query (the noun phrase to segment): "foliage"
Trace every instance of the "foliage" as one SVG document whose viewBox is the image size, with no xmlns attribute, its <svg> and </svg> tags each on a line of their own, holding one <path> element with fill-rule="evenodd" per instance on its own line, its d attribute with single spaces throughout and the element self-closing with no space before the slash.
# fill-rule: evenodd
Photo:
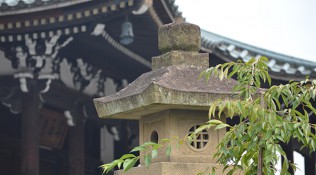
<svg viewBox="0 0 316 175">
<path fill-rule="evenodd" d="M 136 147 L 129 152 L 131 153 L 141 151 L 145 152 L 144 153 L 144 163 L 148 168 L 151 163 L 152 159 L 157 157 L 158 155 L 158 149 L 162 147 L 166 147 L 166 151 L 165 154 L 166 156 L 170 156 L 171 152 L 171 144 L 176 144 L 178 148 L 182 144 L 184 139 L 174 138 L 174 142 L 170 139 L 163 139 L 158 142 L 160 143 L 149 142 L 145 142 L 145 143 L 141 145 Z M 112 162 L 107 164 L 101 165 L 102 170 L 103 168 L 103 173 L 107 173 L 116 167 L 120 168 L 119 169 L 123 168 L 124 171 L 127 171 L 135 165 L 137 161 L 141 158 L 140 156 L 136 156 L 133 154 L 126 154 L 121 157 L 121 158 L 117 159 Z"/>
<path fill-rule="evenodd" d="M 315 151 L 316 147 L 316 136 L 311 130 L 316 129 L 316 125 L 309 123 L 309 115 L 316 114 L 316 110 L 314 106 L 316 94 L 316 80 L 307 80 L 299 82 L 289 82 L 289 84 L 283 85 L 273 86 L 268 89 L 261 89 L 261 84 L 266 83 L 271 84 L 271 79 L 268 73 L 267 58 L 262 57 L 258 59 L 254 58 L 245 63 L 239 62 L 231 62 L 218 65 L 210 68 L 201 73 L 200 78 L 204 77 L 207 81 L 212 76 L 216 76 L 221 80 L 233 77 L 237 77 L 238 85 L 232 90 L 238 93 L 238 98 L 223 100 L 217 100 L 211 104 L 209 112 L 209 121 L 197 129 L 194 133 L 176 141 L 172 141 L 168 139 L 158 143 L 149 142 L 135 148 L 131 151 L 145 151 L 144 158 L 146 166 L 149 166 L 151 159 L 156 157 L 158 153 L 157 149 L 164 146 L 168 147 L 166 154 L 169 155 L 171 150 L 170 144 L 176 143 L 178 145 L 184 141 L 190 141 L 196 137 L 202 130 L 214 127 L 216 129 L 229 128 L 224 137 L 217 147 L 217 152 L 214 156 L 224 167 L 228 175 L 233 174 L 236 170 L 240 169 L 247 175 L 275 174 L 276 169 L 274 168 L 280 157 L 276 156 L 278 152 L 284 159 L 282 167 L 281 175 L 289 174 L 288 170 L 290 166 L 295 170 L 295 165 L 288 161 L 287 157 L 280 144 L 287 143 L 292 139 L 296 139 L 311 151 Z M 122 163 L 124 172 L 131 168 L 140 158 L 131 154 L 126 154 L 119 159 L 112 162 L 113 163 L 103 165 L 104 172 L 107 172 L 115 167 L 121 168 Z M 239 123 L 233 126 L 224 123 L 219 120 L 221 116 L 232 118 L 239 117 Z"/>
<path fill-rule="evenodd" d="M 276 171 L 274 167 L 278 160 L 277 151 L 284 159 L 281 174 L 288 174 L 288 169 L 290 164 L 295 170 L 295 166 L 287 161 L 287 157 L 280 144 L 289 142 L 291 138 L 297 139 L 304 147 L 308 147 L 310 151 L 315 151 L 316 139 L 315 134 L 311 133 L 311 128 L 315 129 L 315 125 L 309 123 L 309 113 L 316 114 L 316 110 L 312 105 L 311 101 L 315 101 L 316 89 L 316 80 L 311 81 L 307 80 L 300 82 L 291 82 L 285 85 L 273 86 L 268 89 L 260 89 L 262 83 L 268 82 L 270 84 L 271 80 L 268 74 L 267 58 L 263 57 L 259 59 L 252 58 L 248 63 L 225 63 L 208 69 L 201 74 L 208 79 L 212 73 L 221 79 L 235 75 L 237 76 L 238 85 L 233 90 L 239 91 L 240 98 L 236 100 L 219 100 L 211 104 L 209 112 L 211 118 L 220 116 L 223 111 L 226 117 L 232 118 L 238 116 L 240 121 L 238 125 L 232 126 L 218 146 L 218 151 L 215 155 L 219 162 L 227 168 L 232 164 L 234 168 L 227 173 L 230 174 L 237 169 L 241 169 L 247 174 L 272 174 Z M 231 67 L 232 71 L 228 73 Z"/>
</svg>

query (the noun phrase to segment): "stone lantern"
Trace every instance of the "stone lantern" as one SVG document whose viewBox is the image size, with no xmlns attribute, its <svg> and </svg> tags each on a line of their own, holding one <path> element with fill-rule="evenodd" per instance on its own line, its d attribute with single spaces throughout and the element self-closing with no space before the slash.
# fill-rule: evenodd
<svg viewBox="0 0 316 175">
<path fill-rule="evenodd" d="M 207 82 L 203 79 L 198 79 L 200 73 L 209 66 L 209 58 L 208 53 L 198 53 L 201 43 L 200 28 L 195 25 L 183 22 L 183 18 L 176 18 L 175 23 L 164 25 L 159 29 L 158 40 L 159 49 L 163 54 L 152 59 L 152 71 L 146 73 L 142 75 L 125 88 L 113 95 L 100 98 L 94 100 L 95 105 L 99 116 L 103 118 L 139 120 L 139 136 L 140 144 L 150 141 L 157 142 L 164 138 L 184 137 L 208 120 L 208 110 L 211 103 L 218 99 L 228 99 L 235 98 L 235 94 L 231 92 L 233 87 L 237 82 L 231 79 L 221 81 L 217 78 L 213 77 Z M 219 174 L 223 172 L 213 159 L 213 155 L 217 145 L 225 133 L 225 129 L 221 130 L 204 130 L 194 142 L 182 144 L 178 150 L 175 144 L 172 147 L 171 155 L 166 157 L 164 147 L 160 150 L 157 158 L 153 159 L 153 162 L 148 169 L 144 164 L 144 162 L 141 158 L 140 166 L 133 168 L 127 172 L 117 171 L 116 174 L 139 175 L 183 175 L 196 174 L 199 172 L 210 172 L 212 167 L 216 167 Z M 226 120 L 224 116 L 222 120 Z"/>
</svg>

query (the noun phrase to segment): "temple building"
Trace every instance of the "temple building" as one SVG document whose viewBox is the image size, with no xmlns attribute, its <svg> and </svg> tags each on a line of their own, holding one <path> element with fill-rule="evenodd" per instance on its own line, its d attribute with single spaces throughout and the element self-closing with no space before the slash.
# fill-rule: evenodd
<svg viewBox="0 0 316 175">
<path fill-rule="evenodd" d="M 142 74 L 151 70 L 151 58 L 161 54 L 158 48 L 158 28 L 164 24 L 171 23 L 176 15 L 181 15 L 173 0 L 0 0 L 0 154 L 0 175 L 101 175 L 100 165 L 122 155 L 138 144 L 138 122 L 134 121 L 103 119 L 99 119 L 95 110 L 93 103 L 94 98 L 116 93 Z M 301 80 L 308 76 L 316 79 L 316 63 L 276 53 L 239 42 L 202 30 L 202 44 L 200 52 L 208 54 L 211 65 L 239 59 L 246 61 L 253 57 L 266 56 L 270 59 L 269 66 L 274 85 L 284 83 L 289 80 Z M 316 153 L 309 154 L 307 150 L 300 150 L 299 143 L 292 141 L 289 145 L 285 145 L 289 158 L 293 161 L 293 151 L 297 151 L 305 157 L 305 168 L 312 169 L 305 174 L 315 175 L 315 167 Z"/>
</svg>

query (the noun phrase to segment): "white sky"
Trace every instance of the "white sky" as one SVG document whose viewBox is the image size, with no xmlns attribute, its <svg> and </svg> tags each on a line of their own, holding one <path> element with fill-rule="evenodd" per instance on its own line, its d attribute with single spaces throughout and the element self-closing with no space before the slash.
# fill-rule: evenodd
<svg viewBox="0 0 316 175">
<path fill-rule="evenodd" d="M 179 9 L 188 22 L 197 24 L 203 29 L 232 39 L 259 47 L 288 55 L 316 62 L 316 0 L 176 0 L 176 4 L 179 5 Z"/>
</svg>

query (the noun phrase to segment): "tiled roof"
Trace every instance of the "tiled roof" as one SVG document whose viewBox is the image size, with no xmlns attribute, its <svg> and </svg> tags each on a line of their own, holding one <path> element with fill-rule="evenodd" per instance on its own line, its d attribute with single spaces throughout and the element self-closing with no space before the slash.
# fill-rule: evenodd
<svg viewBox="0 0 316 175">
<path fill-rule="evenodd" d="M 307 76 L 312 78 L 316 78 L 316 62 L 307 61 L 302 59 L 281 54 L 260 48 L 256 47 L 243 43 L 218 35 L 201 29 L 202 39 L 202 50 L 208 52 L 212 53 L 226 61 L 235 61 L 239 59 L 246 61 L 254 57 L 266 56 L 270 60 L 268 64 L 270 72 L 271 77 L 282 80 L 299 80 L 303 79 Z"/>
<path fill-rule="evenodd" d="M 242 59 L 243 61 L 247 61 L 254 57 L 264 56 L 268 57 L 270 61 L 268 64 L 270 72 L 271 77 L 280 80 L 301 80 L 308 76 L 312 78 L 316 78 L 316 62 L 308 61 L 298 58 L 282 54 L 267 50 L 243 43 L 203 30 L 201 30 L 202 38 L 202 50 L 213 54 L 227 62 L 231 61 L 235 61 L 238 59 Z M 165 9 L 170 10 L 170 16 L 182 15 L 178 10 L 178 6 L 174 4 L 175 0 L 161 0 L 166 3 L 168 7 Z"/>
<path fill-rule="evenodd" d="M 46 10 L 54 8 L 58 8 L 66 6 L 74 5 L 88 1 L 92 1 L 90 0 L 0 0 L 0 16 L 9 15 L 11 15 L 23 13 L 28 13 L 38 11 Z"/>
<path fill-rule="evenodd" d="M 162 2 L 169 15 L 169 17 L 174 18 L 176 16 L 182 16 L 182 11 L 181 13 L 178 9 L 178 7 L 175 3 L 175 0 L 163 0 L 160 2 Z"/>
</svg>

